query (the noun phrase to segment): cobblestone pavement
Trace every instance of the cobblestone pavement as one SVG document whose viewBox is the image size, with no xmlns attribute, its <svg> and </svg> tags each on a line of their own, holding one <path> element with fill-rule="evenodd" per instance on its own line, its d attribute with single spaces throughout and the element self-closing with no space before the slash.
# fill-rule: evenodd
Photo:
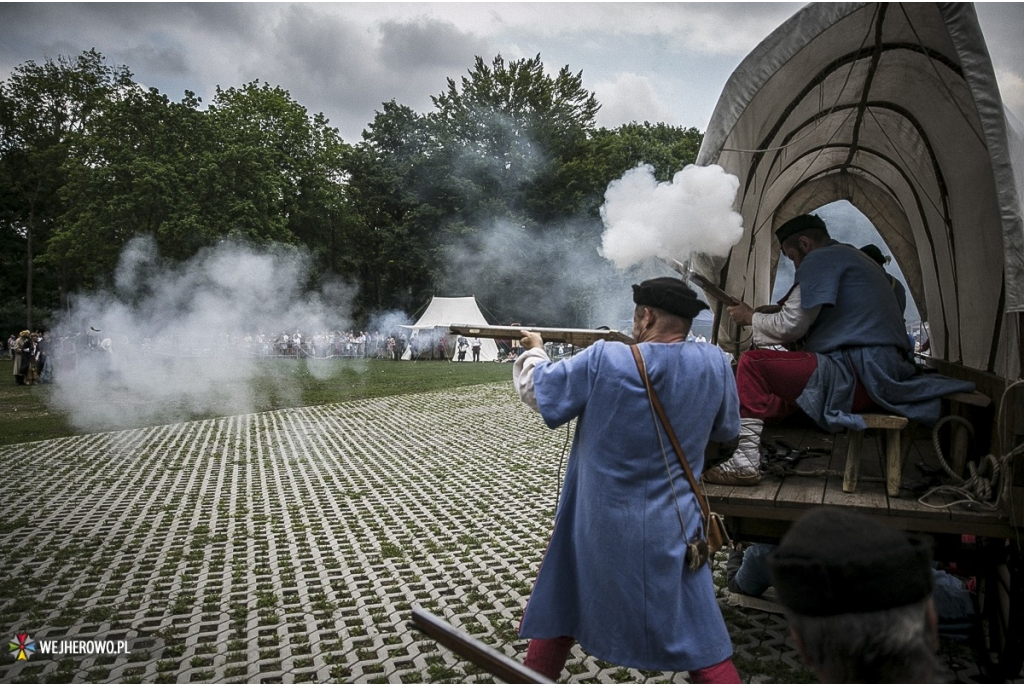
<svg viewBox="0 0 1024 685">
<path fill-rule="evenodd" d="M 0 656 L 0 682 L 430 682 L 491 681 L 491 677 L 407 627 L 410 606 L 416 603 L 519 660 L 526 648 L 515 632 L 547 540 L 554 508 L 559 457 L 568 441 L 567 430 L 550 431 L 515 399 L 508 384 L 500 384 L 91 435 L 0 448 L 4 484 L 0 512 L 0 632 L 12 642 L 26 633 L 37 650 L 22 662 L 6 649 Z M 781 616 L 729 606 L 721 592 L 741 674 L 755 682 L 812 681 L 799 664 Z M 616 667 L 583 654 L 577 647 L 569 666 L 568 682 L 685 682 L 685 673 L 644 672 Z M 79 648 L 113 647 L 121 653 L 43 654 L 45 641 L 96 640 Z M 950 656 L 957 677 L 968 679 L 972 670 L 968 652 Z"/>
</svg>

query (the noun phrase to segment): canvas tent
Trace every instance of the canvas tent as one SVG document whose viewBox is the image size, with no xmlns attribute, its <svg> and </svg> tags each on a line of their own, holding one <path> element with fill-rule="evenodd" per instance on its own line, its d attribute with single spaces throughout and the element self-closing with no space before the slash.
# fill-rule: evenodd
<svg viewBox="0 0 1024 685">
<path fill-rule="evenodd" d="M 475 298 L 471 297 L 433 297 L 415 324 L 401 327 L 407 331 L 411 342 L 414 336 L 417 340 L 430 341 L 431 349 L 436 352 L 439 348 L 438 342 L 443 339 L 447 358 L 457 359 L 457 337 L 449 333 L 448 327 L 453 324 L 488 324 Z M 492 339 L 482 339 L 480 358 L 483 361 L 496 361 L 498 357 L 497 343 Z M 412 358 L 412 343 L 405 351 L 402 358 L 407 360 Z M 466 355 L 467 360 L 472 360 L 472 354 L 470 350 Z"/>
<path fill-rule="evenodd" d="M 725 86 L 707 130 L 697 161 L 700 165 L 718 164 L 741 180 L 736 209 L 744 218 L 744 235 L 726 260 L 697 259 L 696 267 L 736 296 L 756 305 L 769 302 L 779 253 L 773 230 L 788 219 L 838 200 L 847 200 L 871 220 L 907 278 L 909 290 L 930 327 L 933 355 L 1010 379 L 1020 375 L 1019 314 L 1024 311 L 1024 229 L 1021 200 L 1024 195 L 1024 128 L 1002 105 L 987 48 L 972 4 L 917 4 L 815 3 L 804 8 L 770 35 L 740 64 Z M 725 345 L 736 332 L 719 310 L 719 339 Z"/>
</svg>

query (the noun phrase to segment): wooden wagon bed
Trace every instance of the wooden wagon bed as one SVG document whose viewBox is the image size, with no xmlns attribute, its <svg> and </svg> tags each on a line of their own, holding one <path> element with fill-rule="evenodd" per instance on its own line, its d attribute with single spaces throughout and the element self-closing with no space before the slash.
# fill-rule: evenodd
<svg viewBox="0 0 1024 685">
<path fill-rule="evenodd" d="M 766 475 L 759 485 L 751 487 L 705 485 L 712 509 L 723 516 L 735 538 L 754 541 L 778 539 L 793 521 L 813 505 L 831 505 L 849 507 L 894 527 L 928 533 L 1012 538 L 1016 535 L 1007 515 L 980 510 L 972 505 L 957 505 L 950 508 L 936 506 L 953 500 L 948 496 L 933 496 L 928 499 L 929 506 L 918 501 L 929 480 L 923 468 L 937 473 L 941 468 L 929 431 L 920 426 L 912 435 L 912 444 L 904 464 L 902 485 L 898 496 L 887 496 L 884 478 L 884 445 L 880 434 L 869 434 L 864 438 L 859 480 L 855 493 L 843 492 L 843 476 L 848 438 L 847 434 L 827 434 L 811 427 L 791 427 L 766 427 L 762 444 L 772 444 L 779 440 L 804 450 L 824 450 L 823 455 L 803 458 L 791 467 L 797 472 L 817 475 Z"/>
<path fill-rule="evenodd" d="M 761 445 L 778 445 L 780 440 L 811 455 L 810 450 L 821 451 L 788 466 L 799 473 L 767 474 L 756 487 L 705 486 L 712 510 L 722 515 L 735 542 L 777 542 L 793 522 L 812 506 L 825 505 L 848 507 L 888 525 L 934 536 L 936 560 L 956 563 L 959 572 L 976 578 L 975 607 L 976 625 L 969 638 L 981 668 L 994 681 L 1017 680 L 1024 662 L 1024 564 L 1019 525 L 1013 525 L 1007 511 L 986 512 L 973 505 L 937 506 L 952 501 L 950 496 L 933 495 L 923 503 L 918 498 L 940 478 L 929 478 L 929 474 L 944 475 L 929 430 L 919 427 L 904 439 L 912 441 L 902 470 L 903 475 L 898 495 L 891 496 L 886 493 L 884 436 L 870 433 L 863 439 L 859 481 L 853 493 L 843 492 L 843 478 L 848 442 L 848 434 L 829 435 L 811 427 L 766 427 Z"/>
</svg>

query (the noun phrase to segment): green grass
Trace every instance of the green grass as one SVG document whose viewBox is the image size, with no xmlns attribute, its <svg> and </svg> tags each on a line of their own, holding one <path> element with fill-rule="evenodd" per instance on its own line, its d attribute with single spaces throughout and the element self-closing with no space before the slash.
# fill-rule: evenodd
<svg viewBox="0 0 1024 685">
<path fill-rule="evenodd" d="M 442 361 L 401 362 L 377 360 L 354 361 L 350 360 L 281 360 L 263 361 L 260 375 L 253 384 L 257 412 L 301 406 L 313 406 L 361 399 L 424 392 L 491 382 L 511 382 L 511 365 L 492 363 L 450 363 Z M 69 420 L 68 415 L 55 407 L 51 399 L 58 390 L 54 385 L 16 386 L 9 374 L 5 384 L 0 385 L 0 446 L 76 435 L 88 432 L 76 429 Z M 142 423 L 132 423 L 129 419 L 109 429 L 125 429 L 176 422 L 185 419 L 207 419 L 224 415 L 216 413 L 182 415 L 180 408 L 169 406 L 167 416 Z M 100 387 L 94 401 L 101 402 L 106 400 Z M 283 392 L 283 388 L 291 388 L 300 387 L 300 392 Z M 316 374 L 309 370 L 315 364 Z"/>
</svg>

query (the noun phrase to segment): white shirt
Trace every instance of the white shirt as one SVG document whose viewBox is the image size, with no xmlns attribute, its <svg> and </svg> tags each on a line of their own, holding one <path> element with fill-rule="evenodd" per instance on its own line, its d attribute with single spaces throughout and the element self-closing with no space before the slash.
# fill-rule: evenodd
<svg viewBox="0 0 1024 685">
<path fill-rule="evenodd" d="M 534 368 L 540 361 L 550 361 L 549 355 L 542 348 L 532 348 L 523 352 L 514 362 L 513 371 L 513 383 L 522 401 L 535 411 L 539 412 L 535 394 L 533 376 Z"/>
<path fill-rule="evenodd" d="M 794 342 L 804 337 L 821 309 L 820 305 L 810 309 L 802 309 L 801 303 L 800 285 L 795 285 L 788 294 L 780 312 L 772 314 L 762 313 L 754 313 L 752 317 L 753 343 L 759 346 L 768 346 Z"/>
</svg>

